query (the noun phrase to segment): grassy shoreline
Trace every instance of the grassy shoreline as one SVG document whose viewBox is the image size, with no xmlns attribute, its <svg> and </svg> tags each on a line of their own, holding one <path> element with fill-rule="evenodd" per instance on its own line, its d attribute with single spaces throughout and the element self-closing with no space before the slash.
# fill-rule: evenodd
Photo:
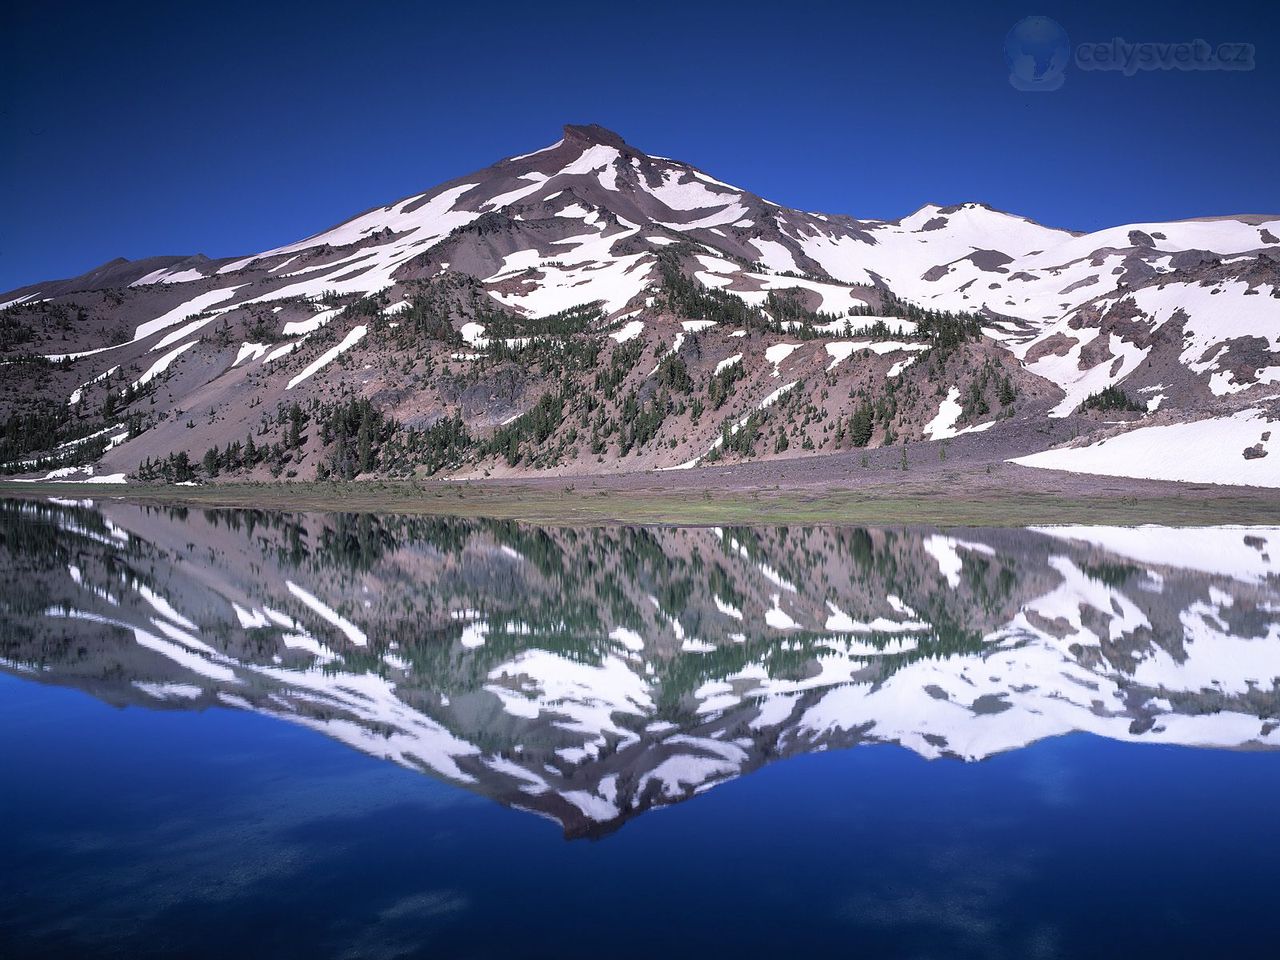
<svg viewBox="0 0 1280 960">
<path fill-rule="evenodd" d="M 0 488 L 0 495 L 31 498 L 94 499 L 193 507 L 255 508 L 294 511 L 369 512 L 511 519 L 563 525 L 619 523 L 666 525 L 836 524 L 903 524 L 1012 527 L 1065 524 L 1201 526 L 1222 524 L 1280 525 L 1280 497 L 1273 491 L 1186 492 L 1180 495 L 1076 496 L 1027 490 L 983 491 L 965 496 L 954 488 L 903 491 L 893 485 L 878 484 L 862 488 L 739 490 L 578 487 L 573 483 L 469 482 L 398 483 L 373 481 L 344 483 L 218 484 L 184 487 L 161 485 L 12 482 Z"/>
</svg>

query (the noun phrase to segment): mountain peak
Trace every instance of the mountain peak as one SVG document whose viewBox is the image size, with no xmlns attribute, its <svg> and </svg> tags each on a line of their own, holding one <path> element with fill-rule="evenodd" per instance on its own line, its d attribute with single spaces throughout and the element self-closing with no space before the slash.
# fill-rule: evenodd
<svg viewBox="0 0 1280 960">
<path fill-rule="evenodd" d="M 565 140 L 593 145 L 603 145 L 612 146 L 622 150 L 637 152 L 620 135 L 598 124 L 566 124 L 563 129 Z"/>
</svg>

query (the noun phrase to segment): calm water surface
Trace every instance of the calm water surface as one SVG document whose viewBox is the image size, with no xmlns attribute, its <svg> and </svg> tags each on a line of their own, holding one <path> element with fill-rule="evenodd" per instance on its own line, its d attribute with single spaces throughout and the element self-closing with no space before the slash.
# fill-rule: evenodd
<svg viewBox="0 0 1280 960">
<path fill-rule="evenodd" d="M 1272 954 L 1280 824 L 1280 530 L 1067 528 L 953 531 L 905 528 L 547 528 L 496 521 L 145 508 L 115 503 L 0 501 L 0 956 L 167 957 L 1210 957 Z"/>
</svg>

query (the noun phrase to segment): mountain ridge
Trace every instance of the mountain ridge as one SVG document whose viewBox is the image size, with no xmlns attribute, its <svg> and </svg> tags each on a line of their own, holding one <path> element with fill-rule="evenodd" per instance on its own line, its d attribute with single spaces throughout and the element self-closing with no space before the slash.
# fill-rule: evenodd
<svg viewBox="0 0 1280 960">
<path fill-rule="evenodd" d="M 108 263 L 76 278 L 21 287 L 3 303 L 7 376 L 0 397 L 14 435 L 37 408 L 56 443 L 44 447 L 14 438 L 3 451 L 7 470 L 140 477 L 181 451 L 193 462 L 215 448 L 208 475 L 311 477 L 353 471 L 333 442 L 338 404 L 365 403 L 386 423 L 394 468 L 378 452 L 360 457 L 355 474 L 449 472 L 470 476 L 694 467 L 725 458 L 782 458 L 841 449 L 856 419 L 856 446 L 942 442 L 966 430 L 989 431 L 992 458 L 1023 459 L 1047 452 L 999 442 L 1005 422 L 1069 418 L 1083 441 L 1049 457 L 1062 469 L 1113 428 L 1088 405 L 1134 431 L 1249 415 L 1229 442 L 1259 435 L 1229 456 L 1231 470 L 1196 474 L 1201 480 L 1280 486 L 1280 458 L 1268 458 L 1275 397 L 1265 388 L 1280 381 L 1280 223 L 1257 216 L 1123 225 L 1085 234 L 1055 228 L 975 202 L 925 206 L 893 222 L 787 209 L 684 163 L 643 153 L 601 125 L 566 125 L 560 141 L 348 218 L 309 237 L 246 256 L 210 260 L 202 255 Z M 271 464 L 215 466 L 227 447 L 256 432 L 272 449 Z M 306 424 L 285 437 L 258 408 L 274 405 L 279 419 L 301 403 Z M 34 399 L 20 376 L 46 363 Z M 419 445 L 440 441 L 448 455 L 428 458 Z M 458 421 L 453 440 L 422 439 Z M 534 369 L 557 390 L 538 390 Z M 198 406 L 209 414 L 201 425 L 189 413 Z"/>
</svg>

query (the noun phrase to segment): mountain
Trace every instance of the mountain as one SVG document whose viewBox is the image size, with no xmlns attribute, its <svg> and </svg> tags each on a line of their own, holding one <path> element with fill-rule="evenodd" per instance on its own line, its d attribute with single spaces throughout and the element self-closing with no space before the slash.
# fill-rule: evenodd
<svg viewBox="0 0 1280 960">
<path fill-rule="evenodd" d="M 607 129 L 567 125 L 559 142 L 355 217 L 299 242 L 235 259 L 176 256 L 113 262 L 74 279 L 35 284 L 0 296 L 0 403 L 7 418 L 1 461 L 9 472 L 35 476 L 193 480 L 210 478 L 608 473 L 820 455 L 904 443 L 955 443 L 983 458 L 1092 473 L 1280 486 L 1269 423 L 1280 413 L 1280 217 L 1248 216 L 1122 226 L 1080 235 L 973 203 L 925 207 L 895 222 L 789 210 L 677 161 L 644 154 Z"/>
<path fill-rule="evenodd" d="M 555 820 L 571 836 L 598 836 L 655 807 L 675 803 L 780 759 L 819 750 L 887 742 L 932 759 L 975 761 L 1075 731 L 1128 742 L 1254 749 L 1280 748 L 1280 536 L 1275 529 L 1069 528 L 948 531 L 905 528 L 543 528 L 501 521 L 169 509 L 108 502 L 0 500 L 0 574 L 23 587 L 0 603 L 0 670 L 29 680 L 78 688 L 116 706 L 164 710 L 244 709 L 310 728 L 352 747 Z"/>
</svg>

